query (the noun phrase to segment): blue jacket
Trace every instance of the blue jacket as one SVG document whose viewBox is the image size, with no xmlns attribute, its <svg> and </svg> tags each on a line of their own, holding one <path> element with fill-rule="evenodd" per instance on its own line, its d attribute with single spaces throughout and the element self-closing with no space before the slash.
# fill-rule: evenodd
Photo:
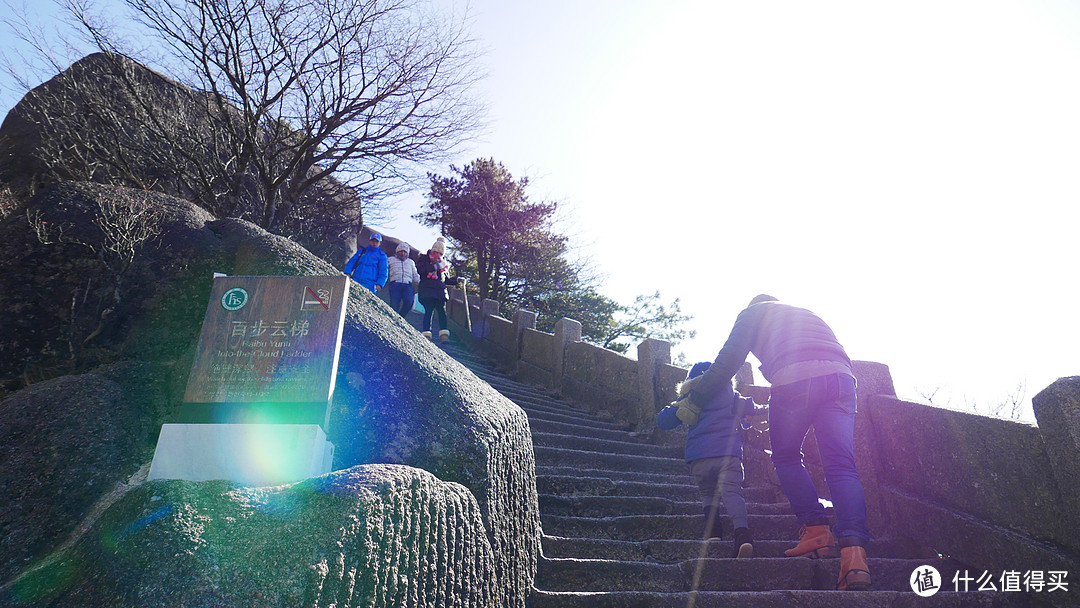
<svg viewBox="0 0 1080 608">
<path fill-rule="evenodd" d="M 722 387 L 714 394 L 702 408 L 698 423 L 688 429 L 685 450 L 685 457 L 687 462 L 709 457 L 734 456 L 742 458 L 742 439 L 738 424 L 742 417 L 753 412 L 754 406 L 752 399 L 740 395 L 728 384 L 726 388 Z M 683 423 L 676 415 L 677 407 L 674 403 L 662 409 L 657 416 L 657 426 L 663 430 L 673 430 Z M 688 386 L 682 394 L 688 393 L 692 386 Z M 693 385 L 692 381 L 683 385 Z"/>
<path fill-rule="evenodd" d="M 374 292 L 386 284 L 388 273 L 388 258 L 381 248 L 368 245 L 354 254 L 346 264 L 344 268 L 344 273 L 366 288 Z"/>
</svg>

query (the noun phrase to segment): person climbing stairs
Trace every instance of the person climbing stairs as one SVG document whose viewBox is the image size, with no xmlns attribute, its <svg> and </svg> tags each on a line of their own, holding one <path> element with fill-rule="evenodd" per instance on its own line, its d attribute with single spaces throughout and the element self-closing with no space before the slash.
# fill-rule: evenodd
<svg viewBox="0 0 1080 608">
<path fill-rule="evenodd" d="M 836 590 L 841 557 L 817 559 L 784 556 L 797 544 L 798 524 L 779 488 L 747 473 L 746 497 L 754 543 L 753 559 L 736 558 L 730 522 L 723 522 L 724 538 L 703 540 L 705 522 L 695 481 L 687 471 L 682 448 L 654 444 L 649 434 L 633 433 L 625 424 L 591 413 L 544 388 L 519 382 L 484 358 L 453 340 L 438 346 L 524 410 L 529 418 L 536 459 L 536 474 L 542 529 L 542 553 L 528 606 L 532 608 L 680 608 L 789 606 L 812 607 L 1008 607 L 1029 605 L 1030 597 L 1022 593 L 954 592 L 950 580 L 964 565 L 949 558 L 923 552 L 902 539 L 874 538 L 866 551 L 873 580 L 870 590 L 842 591 Z M 925 598 L 913 592 L 913 575 L 928 565 L 940 573 L 940 592 Z"/>
</svg>

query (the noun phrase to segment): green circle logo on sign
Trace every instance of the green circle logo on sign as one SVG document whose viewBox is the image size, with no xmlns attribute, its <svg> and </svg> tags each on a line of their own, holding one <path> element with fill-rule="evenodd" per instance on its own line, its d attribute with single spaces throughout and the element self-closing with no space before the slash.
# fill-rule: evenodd
<svg viewBox="0 0 1080 608">
<path fill-rule="evenodd" d="M 234 311 L 240 309 L 248 303 L 249 295 L 247 291 L 240 287 L 235 287 L 226 291 L 223 295 L 221 300 L 221 304 L 223 308 L 229 311 Z"/>
</svg>

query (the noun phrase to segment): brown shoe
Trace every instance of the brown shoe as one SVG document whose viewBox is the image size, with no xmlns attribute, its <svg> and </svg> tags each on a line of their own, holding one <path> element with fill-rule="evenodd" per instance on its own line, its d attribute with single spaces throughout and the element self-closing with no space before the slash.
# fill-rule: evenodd
<svg viewBox="0 0 1080 608">
<path fill-rule="evenodd" d="M 804 525 L 800 529 L 799 535 L 800 541 L 797 546 L 785 551 L 785 555 L 790 557 L 805 556 L 812 559 L 825 558 L 834 558 L 840 555 L 835 537 L 828 525 L 814 525 L 808 526 Z"/>
<path fill-rule="evenodd" d="M 857 546 L 848 546 L 841 549 L 841 563 L 840 574 L 837 585 L 837 590 L 865 590 L 871 587 L 871 579 L 866 559 L 865 547 Z"/>
</svg>

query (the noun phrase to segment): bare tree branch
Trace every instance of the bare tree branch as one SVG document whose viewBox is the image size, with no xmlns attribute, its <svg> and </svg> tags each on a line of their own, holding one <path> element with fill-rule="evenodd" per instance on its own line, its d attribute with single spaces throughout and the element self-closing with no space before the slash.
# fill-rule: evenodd
<svg viewBox="0 0 1080 608">
<path fill-rule="evenodd" d="M 143 40 L 156 40 L 165 55 L 155 59 L 123 37 L 100 12 L 96 0 L 61 0 L 66 14 L 100 53 L 93 65 L 64 71 L 67 92 L 39 96 L 27 114 L 50 142 L 42 154 L 48 169 L 62 179 L 84 179 L 155 189 L 191 198 L 219 216 L 243 217 L 277 232 L 300 232 L 299 225 L 323 214 L 341 215 L 342 196 L 327 202 L 310 194 L 331 175 L 362 192 L 359 199 L 370 204 L 415 182 L 423 165 L 440 160 L 480 129 L 482 109 L 471 93 L 481 75 L 474 66 L 478 54 L 462 19 L 441 16 L 422 0 L 123 0 L 130 17 L 126 31 L 137 25 Z M 136 61 L 174 75 L 185 88 L 141 67 Z M 39 39 L 33 47 L 46 56 L 49 51 Z"/>
</svg>

